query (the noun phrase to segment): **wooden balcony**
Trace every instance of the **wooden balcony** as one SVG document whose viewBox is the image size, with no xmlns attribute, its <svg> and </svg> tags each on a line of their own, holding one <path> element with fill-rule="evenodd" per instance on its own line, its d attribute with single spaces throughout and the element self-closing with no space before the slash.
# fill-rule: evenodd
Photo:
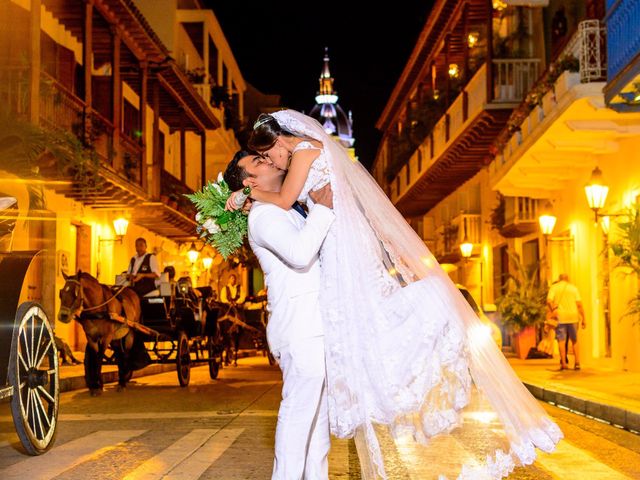
<svg viewBox="0 0 640 480">
<path fill-rule="evenodd" d="M 508 238 L 521 237 L 538 231 L 538 216 L 539 200 L 526 197 L 504 197 L 504 224 L 499 231 L 503 237 Z"/>
<path fill-rule="evenodd" d="M 481 217 L 479 214 L 460 214 L 448 223 L 440 226 L 437 231 L 434 253 L 439 263 L 456 263 L 462 259 L 460 246 L 466 239 L 474 245 L 474 249 L 480 245 L 482 228 Z"/>
<path fill-rule="evenodd" d="M 407 217 L 422 215 L 476 174 L 489 160 L 489 147 L 505 125 L 511 111 L 516 105 L 515 97 L 528 90 L 534 82 L 539 63 L 539 59 L 512 59 L 508 60 L 495 60 L 495 83 L 491 83 L 493 90 L 493 98 L 488 98 L 487 82 L 494 81 L 487 77 L 486 63 L 480 68 L 435 126 L 432 132 L 417 149 L 392 183 L 391 199 L 399 210 Z"/>
<path fill-rule="evenodd" d="M 133 213 L 133 221 L 138 224 L 160 235 L 177 240 L 190 240 L 196 238 L 195 209 L 192 204 L 183 194 L 192 193 L 190 188 L 168 172 L 163 170 L 161 176 L 161 191 L 160 202 L 148 202 L 135 209 Z"/>
</svg>

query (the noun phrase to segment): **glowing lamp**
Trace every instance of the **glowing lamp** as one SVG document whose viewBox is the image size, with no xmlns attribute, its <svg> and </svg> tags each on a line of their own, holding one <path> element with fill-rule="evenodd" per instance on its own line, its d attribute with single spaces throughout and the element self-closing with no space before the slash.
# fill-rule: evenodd
<svg viewBox="0 0 640 480">
<path fill-rule="evenodd" d="M 202 261 L 203 265 L 205 269 L 205 270 L 209 270 L 211 267 L 213 263 L 213 258 L 208 256 L 207 256 L 202 259 Z"/>
<path fill-rule="evenodd" d="M 468 47 L 470 48 L 474 48 L 477 44 L 479 40 L 479 33 L 477 32 L 470 32 L 467 37 Z"/>
<path fill-rule="evenodd" d="M 500 11 L 506 8 L 507 6 L 507 4 L 502 0 L 493 0 L 492 3 L 493 9 Z"/>
<path fill-rule="evenodd" d="M 470 258 L 472 254 L 473 248 L 473 243 L 471 243 L 466 237 L 460 245 L 460 249 L 462 256 L 466 259 Z"/>
<path fill-rule="evenodd" d="M 124 237 L 126 234 L 128 227 L 129 222 L 126 218 L 122 217 L 113 220 L 113 224 L 114 230 L 117 236 L 120 237 Z"/>
<path fill-rule="evenodd" d="M 459 70 L 459 66 L 455 63 L 450 63 L 449 66 L 448 73 L 451 78 L 456 78 L 458 77 L 460 72 Z"/>
<path fill-rule="evenodd" d="M 192 242 L 190 247 L 187 253 L 187 256 L 189 260 L 192 264 L 194 264 L 198 261 L 199 253 L 196 249 L 194 242 Z"/>
<path fill-rule="evenodd" d="M 601 170 L 597 166 L 592 172 L 589 183 L 585 187 L 585 191 L 589 206 L 596 214 L 596 218 L 599 209 L 603 208 L 608 194 L 609 188 L 604 182 Z"/>
</svg>

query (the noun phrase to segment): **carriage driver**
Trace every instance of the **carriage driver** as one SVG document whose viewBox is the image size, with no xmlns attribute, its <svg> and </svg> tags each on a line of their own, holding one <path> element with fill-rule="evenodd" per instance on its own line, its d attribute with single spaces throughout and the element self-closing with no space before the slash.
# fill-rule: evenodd
<svg viewBox="0 0 640 480">
<path fill-rule="evenodd" d="M 145 239 L 141 237 L 135 240 L 136 255 L 131 258 L 127 272 L 134 291 L 141 297 L 158 288 L 160 276 L 160 270 L 157 258 L 153 253 L 147 253 L 147 244 Z"/>
</svg>

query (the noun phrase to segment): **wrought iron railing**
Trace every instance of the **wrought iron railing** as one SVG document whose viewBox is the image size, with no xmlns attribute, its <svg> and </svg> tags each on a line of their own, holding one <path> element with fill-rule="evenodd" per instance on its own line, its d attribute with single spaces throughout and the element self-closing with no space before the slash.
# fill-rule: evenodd
<svg viewBox="0 0 640 480">
<path fill-rule="evenodd" d="M 607 33 L 603 24 L 598 20 L 585 20 L 579 23 L 577 31 L 559 56 L 560 60 L 564 57 L 571 56 L 579 59 L 579 65 L 580 79 L 582 83 L 586 83 L 605 80 L 607 70 L 606 43 Z"/>
</svg>

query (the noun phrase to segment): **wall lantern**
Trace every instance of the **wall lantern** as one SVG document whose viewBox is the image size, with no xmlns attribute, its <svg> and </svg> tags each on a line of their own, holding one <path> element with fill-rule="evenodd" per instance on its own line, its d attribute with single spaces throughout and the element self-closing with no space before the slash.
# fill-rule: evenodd
<svg viewBox="0 0 640 480">
<path fill-rule="evenodd" d="M 458 78 L 460 73 L 459 66 L 455 63 L 450 63 L 449 66 L 448 73 L 451 78 Z"/>
<path fill-rule="evenodd" d="M 471 257 L 473 249 L 473 242 L 472 244 L 466 236 L 465 237 L 459 247 L 463 258 L 468 259 Z"/>
<path fill-rule="evenodd" d="M 213 263 L 213 258 L 209 256 L 207 256 L 202 259 L 203 266 L 205 270 L 209 270 L 211 267 Z"/>
<path fill-rule="evenodd" d="M 188 251 L 187 252 L 187 256 L 189 260 L 193 265 L 197 262 L 200 252 L 196 249 L 195 244 L 193 241 Z"/>
<path fill-rule="evenodd" d="M 479 33 L 477 32 L 470 32 L 467 37 L 468 47 L 470 48 L 474 48 L 477 44 L 479 40 Z"/>
</svg>

